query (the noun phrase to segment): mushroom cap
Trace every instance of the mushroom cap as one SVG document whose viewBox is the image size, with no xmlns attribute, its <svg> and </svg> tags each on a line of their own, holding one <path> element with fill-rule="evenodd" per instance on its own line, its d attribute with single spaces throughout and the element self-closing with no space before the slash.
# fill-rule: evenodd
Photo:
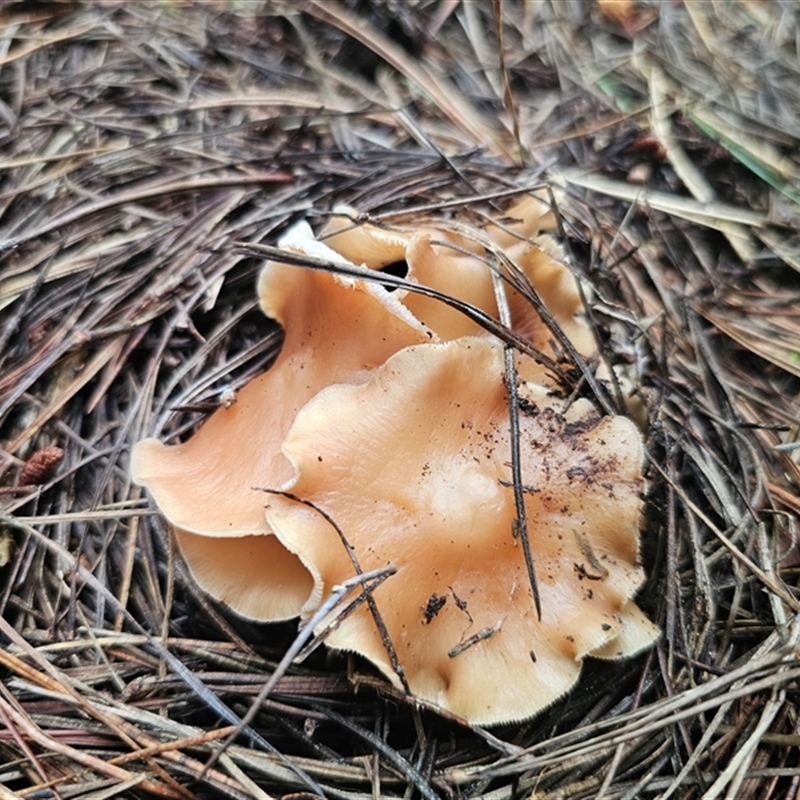
<svg viewBox="0 0 800 800">
<path fill-rule="evenodd" d="M 422 233 L 412 239 L 406 251 L 410 279 L 471 304 L 497 319 L 499 315 L 492 278 L 485 254 L 466 254 L 461 251 L 462 242 L 434 244 L 429 235 Z M 538 244 L 518 240 L 504 251 L 518 272 L 517 280 L 528 281 L 556 322 L 581 355 L 588 358 L 596 349 L 593 335 L 587 326 L 575 316 L 584 310 L 577 283 L 569 270 Z M 421 321 L 436 332 L 443 341 L 470 335 L 484 335 L 496 341 L 494 336 L 485 332 L 479 325 L 454 308 L 424 294 L 403 291 L 398 298 Z M 536 349 L 552 358 L 555 354 L 554 333 L 544 321 L 529 298 L 504 281 L 504 290 L 511 317 L 511 328 Z M 516 356 L 519 374 L 526 380 L 541 383 L 549 382 L 546 370 L 529 356 L 521 353 Z M 508 267 L 498 263 L 499 268 L 507 275 Z M 550 242 L 548 246 L 554 251 L 558 248 Z"/>
<path fill-rule="evenodd" d="M 338 535 L 324 515 L 335 521 L 365 571 L 393 564 L 398 572 L 372 593 L 413 694 L 478 724 L 494 724 L 530 717 L 566 692 L 578 678 L 582 657 L 605 649 L 622 636 L 627 618 L 637 620 L 629 600 L 644 578 L 638 556 L 642 444 L 637 428 L 624 417 L 601 417 L 590 403 L 580 400 L 567 407 L 541 387 L 523 384 L 521 426 L 522 469 L 529 534 L 541 599 L 542 619 L 538 621 L 521 545 L 511 534 L 515 511 L 511 482 L 509 424 L 501 348 L 483 338 L 462 338 L 447 343 L 408 347 L 391 357 L 363 385 L 330 385 L 299 412 L 284 442 L 284 452 L 296 467 L 297 478 L 283 487 L 309 504 L 276 495 L 267 500 L 267 519 L 282 543 L 300 558 L 315 580 L 315 593 L 304 612 L 306 618 L 335 585 L 353 576 L 355 571 Z M 325 642 L 331 647 L 364 655 L 395 683 L 401 685 L 369 609 L 363 604 L 332 627 Z"/>
<path fill-rule="evenodd" d="M 590 357 L 596 350 L 596 344 L 592 333 L 585 323 L 576 316 L 584 312 L 583 303 L 576 278 L 560 260 L 563 256 L 557 244 L 547 237 L 541 236 L 532 242 L 518 242 L 506 248 L 504 252 L 530 282 L 545 307 L 566 336 L 584 358 Z M 544 352 L 553 353 L 553 333 L 535 310 L 529 300 L 516 291 L 512 291 L 509 300 L 512 316 L 512 326 L 514 330 Z"/>
<path fill-rule="evenodd" d="M 352 263 L 377 270 L 405 259 L 405 250 L 411 236 L 408 232 L 361 221 L 357 209 L 344 205 L 339 205 L 333 208 L 333 213 L 320 235 L 320 239 L 327 246 Z"/>
<path fill-rule="evenodd" d="M 242 615 L 264 620 L 289 618 L 298 614 L 312 585 L 303 566 L 276 541 L 229 543 L 231 557 L 222 557 L 224 545 L 198 541 L 192 534 L 226 538 L 271 534 L 264 515 L 265 494 L 253 487 L 275 488 L 294 476 L 292 465 L 281 452 L 281 443 L 299 409 L 322 388 L 334 382 L 360 382 L 398 349 L 434 338 L 387 292 L 377 285 L 270 261 L 261 271 L 258 288 L 262 310 L 283 325 L 287 336 L 274 366 L 241 389 L 234 404 L 217 410 L 188 441 L 171 447 L 151 438 L 138 443 L 133 449 L 131 470 L 134 481 L 147 487 L 164 515 L 178 531 L 178 539 L 190 570 L 203 588 L 218 596 L 222 592 L 230 606 Z M 313 239 L 309 227 L 292 230 L 283 244 L 292 249 L 341 261 L 341 257 Z M 258 556 L 259 585 L 246 591 L 235 585 L 242 580 L 237 562 L 245 559 L 253 547 Z M 303 602 L 287 602 L 281 577 L 285 570 L 303 581 Z"/>
<path fill-rule="evenodd" d="M 576 279 L 564 264 L 560 247 L 541 231 L 553 229 L 555 217 L 546 204 L 533 196 L 527 195 L 507 211 L 504 225 L 488 225 L 481 237 L 476 230 L 456 224 L 410 228 L 399 226 L 388 228 L 360 220 L 356 210 L 346 206 L 337 206 L 338 215 L 331 218 L 320 235 L 327 245 L 351 261 L 376 269 L 404 259 L 408 266 L 408 279 L 475 306 L 496 319 L 499 315 L 491 273 L 486 257 L 487 247 L 499 247 L 515 266 L 522 281 L 528 281 L 561 329 L 583 357 L 589 357 L 597 349 L 591 331 L 575 316 L 584 310 Z M 436 299 L 417 292 L 402 290 L 396 295 L 415 317 L 445 340 L 471 335 L 487 335 L 479 325 L 457 310 Z M 539 350 L 552 357 L 554 335 L 529 300 L 506 283 L 505 288 L 514 330 Z M 546 382 L 546 371 L 529 357 L 519 355 L 519 373 L 528 380 Z M 508 275 L 507 266 L 498 263 L 499 268 Z"/>
<path fill-rule="evenodd" d="M 408 279 L 475 306 L 496 319 L 499 317 L 491 273 L 487 264 L 478 257 L 462 253 L 447 244 L 432 244 L 432 238 L 442 241 L 443 236 L 425 232 L 416 236 L 410 241 L 406 250 L 406 259 L 409 268 Z M 422 322 L 435 331 L 440 338 L 445 341 L 465 336 L 481 335 L 485 330 L 464 314 L 435 298 L 419 293 L 404 290 L 400 295 L 401 302 Z"/>
<path fill-rule="evenodd" d="M 313 578 L 297 556 L 289 552 L 277 538 L 271 534 L 265 523 L 263 532 L 234 538 L 202 535 L 175 528 L 175 533 L 182 556 L 198 586 L 205 592 L 245 617 L 265 621 L 279 621 L 297 617 L 315 589 Z M 264 494 L 260 493 L 263 519 Z"/>
<path fill-rule="evenodd" d="M 607 660 L 616 660 L 632 656 L 647 648 L 658 638 L 660 631 L 644 614 L 633 601 L 629 600 L 618 613 L 622 623 L 618 634 L 602 647 L 589 653 L 592 657 Z"/>
<path fill-rule="evenodd" d="M 504 249 L 522 240 L 534 240 L 542 233 L 555 231 L 557 227 L 556 217 L 550 206 L 550 201 L 532 194 L 526 193 L 521 199 L 508 208 L 505 212 L 502 224 L 488 226 L 488 233 L 497 245 Z"/>
</svg>

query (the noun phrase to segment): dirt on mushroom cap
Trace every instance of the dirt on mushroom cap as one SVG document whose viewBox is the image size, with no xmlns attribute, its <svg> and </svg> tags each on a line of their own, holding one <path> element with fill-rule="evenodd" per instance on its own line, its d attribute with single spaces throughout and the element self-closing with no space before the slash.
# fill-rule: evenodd
<svg viewBox="0 0 800 800">
<path fill-rule="evenodd" d="M 481 338 L 463 338 L 443 344 L 409 347 L 389 359 L 363 386 L 329 386 L 300 411 L 283 448 L 299 476 L 285 488 L 306 501 L 303 505 L 283 496 L 270 499 L 266 515 L 277 536 L 311 571 L 321 597 L 355 572 L 348 552 L 324 513 L 337 525 L 364 571 L 392 563 L 399 571 L 373 594 L 412 692 L 477 724 L 491 724 L 529 717 L 569 689 L 578 678 L 582 657 L 604 648 L 620 634 L 629 600 L 644 578 L 638 559 L 642 448 L 640 433 L 626 418 L 601 416 L 584 400 L 567 407 L 541 387 L 524 386 L 528 412 L 521 419 L 526 506 L 542 604 L 541 623 L 536 616 L 521 547 L 511 534 L 514 512 L 507 410 L 501 348 Z M 363 606 L 338 622 L 326 639 L 330 646 L 363 654 L 399 685 L 389 654 L 369 610 Z"/>
</svg>

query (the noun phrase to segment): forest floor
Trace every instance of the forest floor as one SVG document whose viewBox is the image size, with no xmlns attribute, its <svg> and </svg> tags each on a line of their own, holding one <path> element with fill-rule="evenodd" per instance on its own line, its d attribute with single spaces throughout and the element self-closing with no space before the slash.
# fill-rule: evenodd
<svg viewBox="0 0 800 800">
<path fill-rule="evenodd" d="M 795 798 L 800 791 L 800 549 L 800 72 L 798 16 L 793 2 L 705 2 L 390 0 L 98 2 L 0 2 L 0 798 L 219 797 L 439 798 Z M 642 405 L 647 457 L 642 559 L 648 576 L 637 602 L 663 632 L 653 647 L 628 661 L 587 661 L 576 689 L 530 721 L 485 729 L 418 706 L 361 659 L 316 652 L 300 664 L 281 663 L 297 632 L 294 621 L 270 626 L 244 621 L 197 589 L 157 508 L 129 475 L 131 447 L 148 435 L 174 442 L 187 437 L 222 400 L 268 366 L 280 348 L 280 331 L 259 312 L 254 287 L 261 261 L 239 243 L 274 245 L 290 223 L 306 217 L 317 231 L 336 204 L 347 203 L 372 216 L 406 213 L 475 220 L 535 186 L 551 186 L 569 264 L 587 293 L 587 311 L 606 362 L 626 372 Z M 575 390 L 595 401 L 591 380 Z"/>
</svg>

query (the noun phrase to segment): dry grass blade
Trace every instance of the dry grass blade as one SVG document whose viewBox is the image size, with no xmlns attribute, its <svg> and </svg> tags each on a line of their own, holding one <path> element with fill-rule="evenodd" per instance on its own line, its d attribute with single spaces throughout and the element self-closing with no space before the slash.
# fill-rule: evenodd
<svg viewBox="0 0 800 800">
<path fill-rule="evenodd" d="M 0 797 L 228 797 L 431 798 L 789 798 L 798 794 L 798 605 L 800 601 L 800 210 L 800 82 L 798 21 L 783 3 L 549 3 L 383 2 L 374 1 L 108 3 L 0 3 L 0 652 Z M 515 195 L 550 183 L 561 185 L 560 222 L 572 268 L 581 278 L 603 363 L 616 369 L 617 383 L 606 382 L 552 330 L 573 370 L 538 353 L 571 396 L 588 396 L 609 412 L 624 405 L 646 430 L 649 470 L 643 557 L 649 578 L 639 600 L 665 632 L 653 651 L 629 662 L 589 664 L 578 690 L 530 722 L 483 732 L 408 698 L 357 660 L 306 647 L 301 664 L 292 657 L 303 642 L 289 623 L 267 628 L 238 619 L 200 593 L 180 560 L 159 515 L 127 476 L 130 447 L 147 434 L 178 442 L 275 358 L 282 335 L 258 310 L 252 288 L 261 262 L 288 225 L 305 216 L 318 229 L 337 203 L 350 203 L 381 227 L 439 218 L 446 230 L 481 242 L 480 227 L 501 217 Z M 517 349 L 529 346 L 498 321 L 452 298 L 439 296 Z M 428 291 L 388 273 L 382 282 L 403 290 Z M 44 453 L 54 456 L 44 473 L 26 468 Z"/>
<path fill-rule="evenodd" d="M 762 297 L 732 297 L 712 306 L 702 305 L 697 310 L 724 334 L 734 340 L 744 349 L 787 372 L 800 377 L 800 315 L 797 308 L 798 295 L 787 293 L 785 300 L 786 305 L 781 304 L 780 293 L 771 293 Z"/>
<path fill-rule="evenodd" d="M 762 226 L 766 221 L 764 217 L 751 209 L 726 206 L 711 199 L 707 202 L 647 189 L 624 182 L 568 170 L 558 175 L 565 185 L 574 185 L 621 200 L 642 205 L 657 211 L 721 230 L 729 223 Z"/>
</svg>

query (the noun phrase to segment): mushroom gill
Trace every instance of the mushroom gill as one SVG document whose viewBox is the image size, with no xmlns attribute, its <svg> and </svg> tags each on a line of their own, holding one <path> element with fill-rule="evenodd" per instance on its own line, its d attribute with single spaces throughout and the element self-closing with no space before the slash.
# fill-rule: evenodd
<svg viewBox="0 0 800 800">
<path fill-rule="evenodd" d="M 577 681 L 583 657 L 595 653 L 605 658 L 629 654 L 651 643 L 656 631 L 630 600 L 644 579 L 639 554 L 643 446 L 637 429 L 627 418 L 602 416 L 585 399 L 567 405 L 542 386 L 520 385 L 522 470 L 529 535 L 541 599 L 541 621 L 537 617 L 522 548 L 513 534 L 515 510 L 511 479 L 509 422 L 501 347 L 484 338 L 464 337 L 446 343 L 407 347 L 392 356 L 364 384 L 328 386 L 299 411 L 282 447 L 297 475 L 282 488 L 294 496 L 270 495 L 266 500 L 268 522 L 282 543 L 303 562 L 315 581 L 314 601 L 303 611 L 306 618 L 335 585 L 353 576 L 355 567 L 330 519 L 336 524 L 363 571 L 393 564 L 398 572 L 374 592 L 374 599 L 413 694 L 478 724 L 494 724 L 530 717 L 566 692 Z M 336 621 L 326 636 L 328 646 L 368 657 L 396 686 L 401 684 L 370 610 L 365 605 Z"/>
</svg>

